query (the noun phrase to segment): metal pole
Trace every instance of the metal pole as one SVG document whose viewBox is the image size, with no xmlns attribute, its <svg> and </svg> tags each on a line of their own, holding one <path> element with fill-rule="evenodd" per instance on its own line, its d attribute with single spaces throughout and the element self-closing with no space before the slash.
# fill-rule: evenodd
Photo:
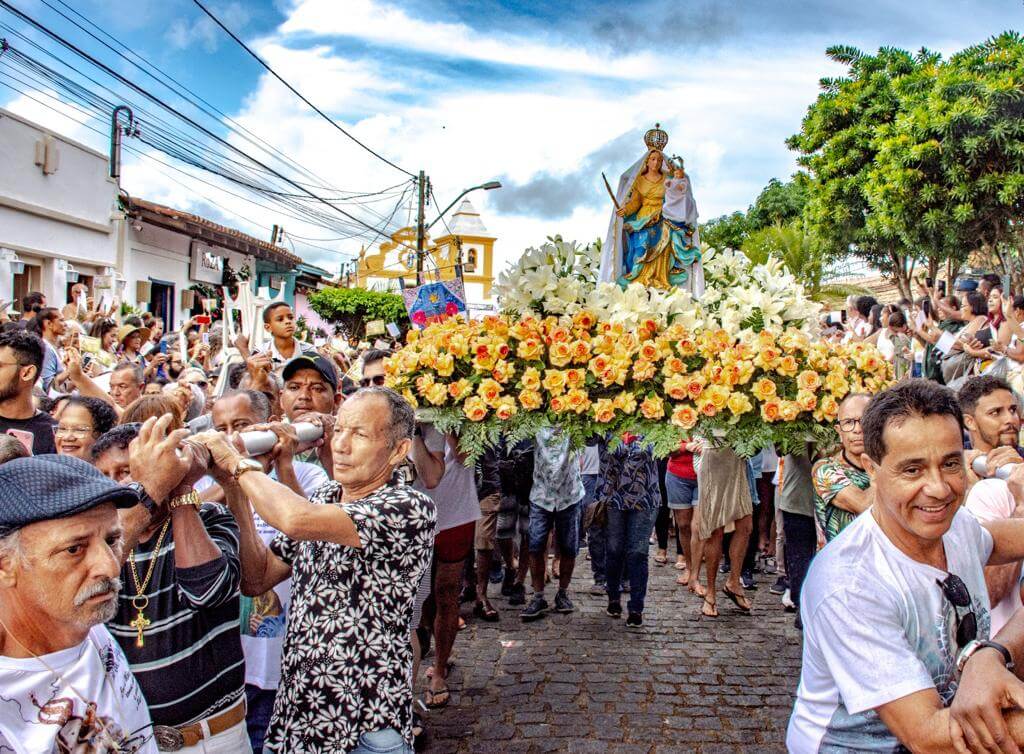
<svg viewBox="0 0 1024 754">
<path fill-rule="evenodd" d="M 422 285 L 423 281 L 422 276 L 424 264 L 425 236 L 425 217 L 426 179 L 424 171 L 419 172 L 418 184 L 419 188 L 418 197 L 417 232 L 416 282 L 417 286 Z"/>
<path fill-rule="evenodd" d="M 119 123 L 119 115 L 122 111 L 128 113 L 128 128 L 130 129 L 134 122 L 133 111 L 127 106 L 121 105 L 114 108 L 111 118 L 111 140 L 110 144 L 109 173 L 110 177 L 119 181 L 120 176 L 121 158 L 122 130 Z"/>
</svg>

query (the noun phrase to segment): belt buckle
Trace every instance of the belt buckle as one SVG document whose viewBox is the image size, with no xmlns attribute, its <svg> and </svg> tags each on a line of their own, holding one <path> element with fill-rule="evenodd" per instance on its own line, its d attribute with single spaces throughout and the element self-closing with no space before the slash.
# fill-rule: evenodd
<svg viewBox="0 0 1024 754">
<path fill-rule="evenodd" d="M 156 743 L 159 750 L 171 752 L 183 749 L 185 744 L 185 740 L 181 731 L 171 726 L 155 725 L 153 728 L 153 735 Z"/>
</svg>

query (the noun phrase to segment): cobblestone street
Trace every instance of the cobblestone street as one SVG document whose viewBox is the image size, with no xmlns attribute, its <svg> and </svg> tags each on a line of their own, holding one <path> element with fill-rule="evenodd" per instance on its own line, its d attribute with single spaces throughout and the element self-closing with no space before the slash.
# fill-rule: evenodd
<svg viewBox="0 0 1024 754">
<path fill-rule="evenodd" d="M 642 632 L 626 632 L 623 620 L 614 620 L 604 614 L 605 598 L 589 595 L 590 564 L 581 550 L 571 595 L 578 611 L 569 615 L 550 614 L 536 623 L 525 624 L 501 596 L 491 600 L 501 613 L 501 623 L 489 624 L 471 618 L 471 604 L 462 607 L 469 626 L 456 638 L 450 682 L 453 700 L 447 709 L 429 713 L 430 752 L 599 752 L 607 754 L 622 752 L 784 752 L 784 733 L 799 675 L 800 635 L 792 626 L 792 614 L 783 613 L 778 598 L 767 591 L 775 577 L 758 574 L 759 591 L 750 593 L 754 606 L 753 616 L 742 616 L 719 591 L 719 619 L 700 617 L 700 600 L 673 582 L 679 573 L 670 566 L 658 567 L 651 560 L 651 582 Z"/>
</svg>

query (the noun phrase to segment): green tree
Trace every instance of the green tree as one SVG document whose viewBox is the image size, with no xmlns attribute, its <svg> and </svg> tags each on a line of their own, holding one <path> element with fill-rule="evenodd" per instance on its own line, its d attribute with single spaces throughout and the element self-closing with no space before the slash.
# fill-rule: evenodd
<svg viewBox="0 0 1024 754">
<path fill-rule="evenodd" d="M 801 217 L 807 200 L 807 184 L 810 176 L 800 170 L 790 180 L 784 183 L 776 178 L 770 180 L 747 212 L 747 219 L 750 231 L 788 222 Z"/>
<path fill-rule="evenodd" d="M 712 219 L 700 226 L 700 235 L 702 243 L 706 243 L 715 248 L 727 248 L 740 249 L 749 232 L 749 225 L 745 213 L 737 211 L 729 215 L 725 215 Z"/>
<path fill-rule="evenodd" d="M 309 295 L 308 301 L 310 308 L 325 320 L 340 325 L 350 335 L 361 337 L 365 336 L 365 325 L 367 321 L 380 320 L 386 322 L 394 322 L 404 329 L 410 325 L 402 296 L 388 292 L 367 290 L 362 288 L 325 288 Z"/>
<path fill-rule="evenodd" d="M 809 231 L 821 245 L 826 258 L 841 259 L 851 252 L 895 279 L 903 295 L 910 295 L 910 278 L 920 255 L 891 224 L 871 222 L 873 209 L 864 187 L 879 155 L 876 140 L 878 129 L 894 122 L 900 112 L 901 100 L 895 84 L 898 80 L 915 72 L 922 62 L 903 50 L 883 48 L 875 55 L 867 55 L 852 47 L 836 46 L 826 50 L 832 60 L 849 66 L 846 77 L 821 80 L 822 91 L 803 119 L 801 132 L 789 138 L 786 143 L 801 154 L 797 161 L 810 172 L 805 213 Z"/>
</svg>

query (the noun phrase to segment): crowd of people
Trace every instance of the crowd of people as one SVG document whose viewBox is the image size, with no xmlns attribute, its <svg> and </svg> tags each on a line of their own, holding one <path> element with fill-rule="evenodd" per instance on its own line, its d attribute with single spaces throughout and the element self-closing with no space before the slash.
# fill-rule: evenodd
<svg viewBox="0 0 1024 754">
<path fill-rule="evenodd" d="M 643 632 L 650 567 L 671 569 L 702 620 L 718 620 L 721 596 L 738 620 L 748 620 L 757 591 L 767 590 L 803 633 L 803 667 L 786 744 L 794 751 L 880 749 L 1009 751 L 1024 738 L 1024 686 L 1010 672 L 1024 648 L 1021 571 L 1024 548 L 1024 449 L 1019 446 L 1020 404 L 1012 383 L 1024 300 L 1009 302 L 998 280 L 984 279 L 969 308 L 927 286 L 921 301 L 880 308 L 869 296 L 851 301 L 844 315 L 823 320 L 826 337 L 871 340 L 893 361 L 899 383 L 878 396 L 848 394 L 838 407 L 837 445 L 778 456 L 770 446 L 750 460 L 695 436 L 660 462 L 642 437 L 598 438 L 579 451 L 555 428 L 514 444 L 502 441 L 469 465 L 456 436 L 419 421 L 409 403 L 385 387 L 386 348 L 308 344 L 295 338 L 295 314 L 283 301 L 264 309 L 265 347 L 226 343 L 224 325 L 200 316 L 168 334 L 155 316 L 114 318 L 76 295 L 68 306 L 50 307 L 39 293 L 25 297 L 23 315 L 0 326 L 0 752 L 412 752 L 426 737 L 424 710 L 446 707 L 454 649 L 465 620 L 502 621 L 497 599 L 517 608 L 523 623 L 574 611 L 573 576 L 586 568 L 590 594 L 603 598 L 610 625 Z M 257 435 L 270 440 L 250 453 Z"/>
</svg>

